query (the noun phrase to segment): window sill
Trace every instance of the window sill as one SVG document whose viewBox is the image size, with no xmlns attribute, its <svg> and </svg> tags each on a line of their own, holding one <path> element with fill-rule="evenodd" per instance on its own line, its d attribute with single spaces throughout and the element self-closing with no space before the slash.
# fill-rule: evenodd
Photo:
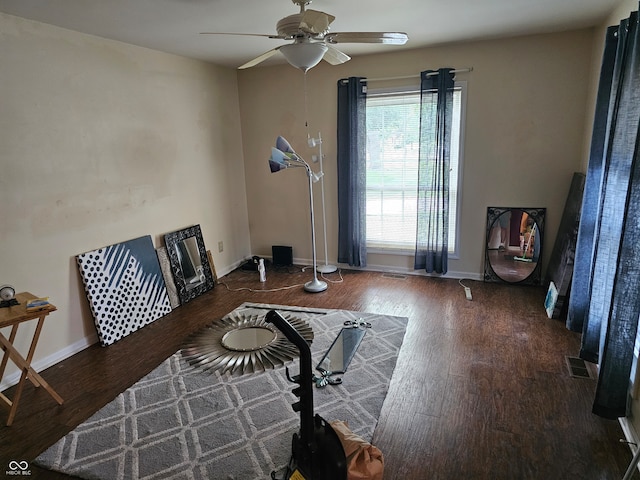
<svg viewBox="0 0 640 480">
<path fill-rule="evenodd" d="M 367 253 L 387 255 L 408 256 L 412 257 L 415 256 L 415 249 L 403 248 L 382 247 L 378 246 L 367 246 Z M 454 260 L 459 260 L 459 255 L 455 252 L 449 252 L 448 258 Z"/>
<path fill-rule="evenodd" d="M 407 256 L 415 256 L 415 249 L 405 248 L 398 248 L 375 246 L 367 246 L 367 253 L 380 254 L 396 255 Z"/>
</svg>

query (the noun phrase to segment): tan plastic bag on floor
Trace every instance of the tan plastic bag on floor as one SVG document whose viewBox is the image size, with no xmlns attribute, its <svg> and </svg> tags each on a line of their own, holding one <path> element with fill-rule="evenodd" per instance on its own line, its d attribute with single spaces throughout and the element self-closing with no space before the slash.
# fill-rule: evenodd
<svg viewBox="0 0 640 480">
<path fill-rule="evenodd" d="M 383 454 L 379 449 L 355 434 L 350 430 L 346 422 L 340 421 L 334 421 L 329 423 L 337 434 L 343 446 L 347 460 L 347 480 L 383 480 L 384 465 Z"/>
</svg>

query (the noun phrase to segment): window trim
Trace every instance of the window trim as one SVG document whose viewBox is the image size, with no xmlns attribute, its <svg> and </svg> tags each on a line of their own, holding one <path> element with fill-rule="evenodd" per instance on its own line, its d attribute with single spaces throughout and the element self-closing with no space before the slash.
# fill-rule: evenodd
<svg viewBox="0 0 640 480">
<path fill-rule="evenodd" d="M 458 155 L 457 198 L 456 204 L 455 239 L 453 251 L 448 252 L 448 259 L 459 259 L 460 245 L 460 221 L 463 192 L 462 188 L 463 182 L 464 160 L 464 145 L 466 118 L 467 88 L 467 80 L 459 80 L 454 81 L 454 88 L 459 89 L 461 93 L 460 102 L 460 117 Z M 413 84 L 395 87 L 386 87 L 374 88 L 368 87 L 367 98 L 372 97 L 381 96 L 402 95 L 416 93 L 420 93 L 419 85 Z M 367 252 L 375 254 L 383 254 L 409 256 L 415 255 L 415 249 L 410 249 L 403 247 L 381 246 L 380 245 L 370 246 L 367 242 Z"/>
</svg>

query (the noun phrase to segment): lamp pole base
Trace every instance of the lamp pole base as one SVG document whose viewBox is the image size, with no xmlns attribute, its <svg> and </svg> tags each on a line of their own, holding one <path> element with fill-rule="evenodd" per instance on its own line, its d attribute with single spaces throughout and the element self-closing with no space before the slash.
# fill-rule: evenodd
<svg viewBox="0 0 640 480">
<path fill-rule="evenodd" d="M 337 271 L 337 266 L 326 264 L 317 267 L 316 271 L 320 273 L 332 273 Z"/>
<path fill-rule="evenodd" d="M 311 281 L 307 282 L 304 286 L 304 290 L 311 293 L 318 293 L 326 290 L 328 287 L 327 283 L 323 281 L 321 281 L 316 278 L 315 278 Z"/>
</svg>

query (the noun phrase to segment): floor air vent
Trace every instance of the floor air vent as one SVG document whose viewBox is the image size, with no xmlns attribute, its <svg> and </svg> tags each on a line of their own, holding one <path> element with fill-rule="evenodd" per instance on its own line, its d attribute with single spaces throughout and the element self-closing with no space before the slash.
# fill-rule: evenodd
<svg viewBox="0 0 640 480">
<path fill-rule="evenodd" d="M 582 359 L 575 357 L 565 356 L 570 376 L 577 378 L 593 378 L 592 374 L 585 361 Z"/>
<path fill-rule="evenodd" d="M 398 274 L 393 274 L 385 273 L 387 274 L 383 274 L 382 277 L 386 278 L 390 278 L 404 280 L 408 277 L 406 275 Z"/>
</svg>

